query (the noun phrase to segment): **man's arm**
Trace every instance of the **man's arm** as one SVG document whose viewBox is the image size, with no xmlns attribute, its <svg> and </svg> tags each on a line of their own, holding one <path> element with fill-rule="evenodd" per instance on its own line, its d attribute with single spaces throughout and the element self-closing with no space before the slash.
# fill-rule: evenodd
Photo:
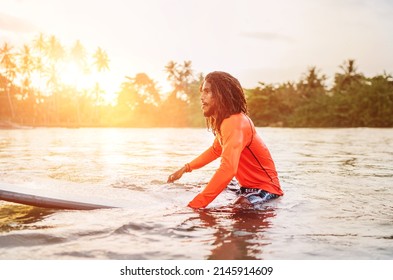
<svg viewBox="0 0 393 280">
<path fill-rule="evenodd" d="M 221 127 L 221 132 L 223 141 L 223 145 L 221 157 L 221 163 L 210 181 L 201 193 L 198 194 L 188 205 L 189 207 L 196 208 L 201 208 L 205 207 L 210 203 L 223 191 L 234 176 L 236 175 L 241 153 L 245 146 L 244 142 L 243 132 L 240 124 L 229 118 L 224 120 Z"/>
<path fill-rule="evenodd" d="M 222 149 L 217 139 L 218 138 L 215 138 L 213 144 L 209 148 L 196 158 L 189 163 L 191 171 L 197 169 L 198 169 L 208 164 L 218 158 L 221 154 L 222 153 Z"/>
<path fill-rule="evenodd" d="M 167 182 L 171 183 L 181 178 L 184 173 L 186 172 L 190 172 L 193 170 L 198 169 L 206 165 L 219 157 L 221 153 L 221 148 L 219 144 L 217 139 L 215 139 L 212 146 L 210 147 L 196 158 L 169 176 Z"/>
</svg>

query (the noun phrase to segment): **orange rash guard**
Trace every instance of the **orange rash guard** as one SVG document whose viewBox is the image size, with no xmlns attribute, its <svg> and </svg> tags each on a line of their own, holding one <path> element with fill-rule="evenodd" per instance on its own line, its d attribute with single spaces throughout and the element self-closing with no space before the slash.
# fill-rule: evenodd
<svg viewBox="0 0 393 280">
<path fill-rule="evenodd" d="M 241 186 L 251 188 L 258 188 L 277 195 L 283 195 L 274 163 L 270 153 L 263 141 L 257 134 L 254 126 L 250 119 L 244 114 L 235 114 L 224 120 L 221 125 L 221 135 L 217 135 L 211 147 L 189 163 L 190 169 L 192 170 L 200 168 L 211 162 L 221 156 L 221 164 L 207 185 L 187 206 L 194 208 L 201 208 L 205 207 L 215 199 L 226 187 L 234 176 Z"/>
</svg>

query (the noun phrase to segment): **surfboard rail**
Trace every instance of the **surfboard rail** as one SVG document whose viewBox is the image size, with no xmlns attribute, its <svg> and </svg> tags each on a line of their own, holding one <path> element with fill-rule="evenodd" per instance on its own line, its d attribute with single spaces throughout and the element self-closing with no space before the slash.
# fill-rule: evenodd
<svg viewBox="0 0 393 280">
<path fill-rule="evenodd" d="M 16 192 L 4 189 L 0 189 L 0 200 L 16 203 L 39 207 L 55 209 L 72 210 L 89 210 L 111 208 L 117 208 L 114 206 L 104 205 L 87 202 L 68 200 L 63 199 L 30 194 Z"/>
</svg>

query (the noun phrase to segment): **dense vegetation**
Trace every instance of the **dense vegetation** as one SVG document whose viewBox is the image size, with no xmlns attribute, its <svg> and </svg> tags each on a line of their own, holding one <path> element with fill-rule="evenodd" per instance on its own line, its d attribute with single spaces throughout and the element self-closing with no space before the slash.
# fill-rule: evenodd
<svg viewBox="0 0 393 280">
<path fill-rule="evenodd" d="M 204 122 L 200 109 L 199 94 L 199 86 L 203 78 L 203 74 L 195 74 L 190 61 L 179 63 L 171 61 L 165 67 L 168 80 L 171 84 L 171 92 L 162 93 L 154 80 L 145 73 L 139 73 L 132 77 L 125 77 L 124 82 L 119 85 L 115 100 L 110 102 L 104 98 L 107 94 L 100 85 L 109 69 L 109 58 L 106 52 L 99 47 L 90 57 L 79 40 L 69 50 L 54 36 L 39 35 L 31 44 L 26 44 L 18 49 L 5 42 L 0 49 L 0 125 L 15 124 L 33 126 L 113 126 L 140 127 L 163 126 L 203 126 Z M 260 82 L 256 88 L 245 89 L 251 117 L 258 126 L 319 127 L 393 127 L 393 77 L 386 73 L 372 77 L 367 77 L 358 72 L 354 60 L 346 60 L 339 68 L 332 85 L 328 87 L 326 83 L 326 76 L 320 73 L 316 67 L 310 67 L 298 82 L 288 82 L 280 84 L 267 84 Z M 71 81 L 62 79 L 65 69 L 72 65 L 71 71 L 79 72 Z M 79 80 L 95 76 L 97 81 L 89 85 Z"/>
</svg>

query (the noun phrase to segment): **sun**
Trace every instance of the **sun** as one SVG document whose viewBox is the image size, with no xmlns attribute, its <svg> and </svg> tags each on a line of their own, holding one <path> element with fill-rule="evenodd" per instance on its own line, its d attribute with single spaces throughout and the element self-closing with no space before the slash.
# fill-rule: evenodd
<svg viewBox="0 0 393 280">
<path fill-rule="evenodd" d="M 63 63 L 58 73 L 59 77 L 59 81 L 63 84 L 69 86 L 74 87 L 78 90 L 82 90 L 91 88 L 94 86 L 95 82 L 93 75 L 85 70 L 81 66 L 71 60 L 70 62 Z"/>
<path fill-rule="evenodd" d="M 64 85 L 74 88 L 79 92 L 91 92 L 97 90 L 98 86 L 101 96 L 102 100 L 107 104 L 115 104 L 117 96 L 116 92 L 119 86 L 117 79 L 109 72 L 99 72 L 92 70 L 90 70 L 77 63 L 73 61 L 69 61 L 62 64 L 58 72 L 59 82 Z"/>
</svg>

